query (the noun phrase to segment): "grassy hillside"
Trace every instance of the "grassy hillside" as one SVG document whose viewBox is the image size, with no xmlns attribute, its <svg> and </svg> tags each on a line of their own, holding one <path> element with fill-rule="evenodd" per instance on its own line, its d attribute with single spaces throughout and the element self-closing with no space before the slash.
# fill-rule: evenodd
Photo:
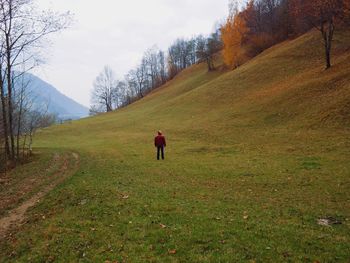
<svg viewBox="0 0 350 263">
<path fill-rule="evenodd" d="M 336 36 L 334 52 L 334 68 L 324 72 L 323 50 L 318 33 L 311 33 L 294 40 L 275 46 L 236 70 L 207 72 L 205 65 L 197 65 L 186 70 L 164 86 L 143 99 L 120 111 L 43 130 L 37 135 L 36 144 L 41 155 L 58 151 L 77 152 L 80 156 L 80 166 L 77 172 L 58 187 L 28 213 L 29 220 L 19 232 L 1 242 L 0 258 L 4 261 L 32 262 L 51 261 L 67 262 L 71 261 L 94 262 L 117 261 L 126 262 L 347 262 L 350 258 L 349 186 L 350 164 L 350 34 L 348 30 Z M 152 138 L 158 129 L 163 130 L 168 140 L 165 162 L 156 161 Z M 343 223 L 330 226 L 320 226 L 317 219 L 332 217 Z"/>
</svg>

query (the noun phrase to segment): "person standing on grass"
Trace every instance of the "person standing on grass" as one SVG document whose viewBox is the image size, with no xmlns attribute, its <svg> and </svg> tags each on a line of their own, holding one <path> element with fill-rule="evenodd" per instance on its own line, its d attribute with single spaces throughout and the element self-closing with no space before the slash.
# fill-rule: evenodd
<svg viewBox="0 0 350 263">
<path fill-rule="evenodd" d="M 164 136 L 163 136 L 161 131 L 158 131 L 158 135 L 156 136 L 154 140 L 154 144 L 157 149 L 157 160 L 161 159 L 160 158 L 160 152 L 161 154 L 162 160 L 164 160 L 164 149 L 166 146 L 166 141 Z"/>
</svg>

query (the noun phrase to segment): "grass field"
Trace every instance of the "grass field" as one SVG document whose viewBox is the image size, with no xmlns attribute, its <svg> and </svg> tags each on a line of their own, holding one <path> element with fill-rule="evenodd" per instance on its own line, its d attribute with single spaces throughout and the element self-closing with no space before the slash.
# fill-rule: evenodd
<svg viewBox="0 0 350 263">
<path fill-rule="evenodd" d="M 48 154 L 77 152 L 80 156 L 79 169 L 27 213 L 28 220 L 20 229 L 0 242 L 0 261 L 5 262 L 319 262 L 349 262 L 350 258 L 350 161 L 350 33 L 346 31 L 336 36 L 333 69 L 323 71 L 322 46 L 317 32 L 275 46 L 233 72 L 220 70 L 208 73 L 204 65 L 198 65 L 186 70 L 166 85 L 134 104 L 117 112 L 45 129 L 37 133 L 36 144 L 37 158 L 49 162 Z M 164 130 L 168 143 L 165 161 L 156 161 L 153 137 L 158 129 Z M 342 224 L 323 226 L 318 224 L 318 219 L 333 217 Z M 37 161 L 27 164 L 23 169 L 28 173 L 41 163 Z"/>
</svg>

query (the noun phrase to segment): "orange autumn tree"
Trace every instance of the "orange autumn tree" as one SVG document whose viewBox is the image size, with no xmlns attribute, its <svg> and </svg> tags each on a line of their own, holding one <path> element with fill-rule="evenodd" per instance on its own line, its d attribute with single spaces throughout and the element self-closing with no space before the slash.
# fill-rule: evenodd
<svg viewBox="0 0 350 263">
<path fill-rule="evenodd" d="M 239 9 L 234 9 L 229 16 L 226 22 L 221 29 L 221 33 L 222 41 L 224 46 L 223 51 L 223 55 L 224 61 L 227 66 L 235 68 L 239 66 L 241 62 L 241 57 L 243 52 L 242 48 L 244 41 L 244 39 L 249 30 L 244 19 L 242 15 L 238 10 Z"/>
<path fill-rule="evenodd" d="M 300 0 L 292 0 L 292 6 L 293 10 L 296 17 L 301 18 L 305 20 L 321 32 L 323 40 L 325 51 L 326 65 L 326 69 L 329 69 L 331 66 L 331 55 L 332 45 L 334 34 L 336 27 L 346 22 L 349 17 L 349 13 L 350 7 L 349 0 L 314 0 L 310 1 Z"/>
</svg>

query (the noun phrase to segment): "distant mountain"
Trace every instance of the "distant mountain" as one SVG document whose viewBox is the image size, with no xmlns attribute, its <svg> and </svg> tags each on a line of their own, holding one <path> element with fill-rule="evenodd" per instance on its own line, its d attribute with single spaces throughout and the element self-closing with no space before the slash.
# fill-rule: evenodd
<svg viewBox="0 0 350 263">
<path fill-rule="evenodd" d="M 59 119 L 64 119 L 62 120 L 71 119 L 77 119 L 89 116 L 89 109 L 70 98 L 60 92 L 53 86 L 34 75 L 29 73 L 25 73 L 24 77 L 26 84 L 28 79 L 29 80 L 27 89 L 29 94 L 37 105 L 48 105 L 48 110 L 49 112 L 57 115 Z"/>
</svg>

